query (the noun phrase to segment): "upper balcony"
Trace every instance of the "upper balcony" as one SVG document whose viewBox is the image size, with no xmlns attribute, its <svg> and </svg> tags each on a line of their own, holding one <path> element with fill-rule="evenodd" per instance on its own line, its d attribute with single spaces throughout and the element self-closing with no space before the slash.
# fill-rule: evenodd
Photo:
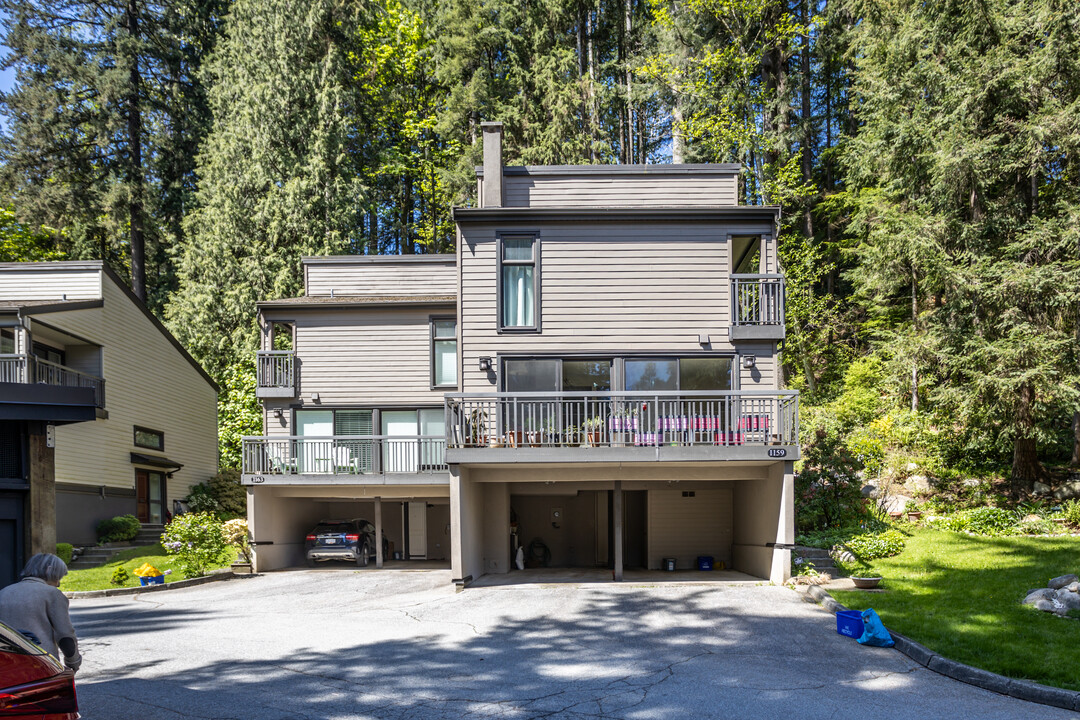
<svg viewBox="0 0 1080 720">
<path fill-rule="evenodd" d="M 257 380 L 256 393 L 257 398 L 293 398 L 297 396 L 298 384 L 297 364 L 294 350 L 275 350 L 273 351 L 258 351 L 256 355 L 256 376 Z"/>
<path fill-rule="evenodd" d="M 730 337 L 732 341 L 777 340 L 785 338 L 785 285 L 784 276 L 780 274 L 731 274 L 730 279 L 730 294 L 732 306 Z"/>
<path fill-rule="evenodd" d="M 39 384 L 68 387 L 84 387 L 93 389 L 95 406 L 101 409 L 105 408 L 105 382 L 103 378 L 92 375 L 43 359 L 31 354 L 0 354 L 0 383 Z"/>
<path fill-rule="evenodd" d="M 447 461 L 453 463 L 597 462 L 799 460 L 797 391 L 746 391 L 559 393 L 447 393 L 445 402 L 448 434 Z"/>
<path fill-rule="evenodd" d="M 446 440 L 443 436 L 349 435 L 321 437 L 300 436 L 262 437 L 244 437 L 242 441 L 242 481 L 244 485 L 263 484 L 445 484 L 450 482 L 445 457 Z"/>
</svg>

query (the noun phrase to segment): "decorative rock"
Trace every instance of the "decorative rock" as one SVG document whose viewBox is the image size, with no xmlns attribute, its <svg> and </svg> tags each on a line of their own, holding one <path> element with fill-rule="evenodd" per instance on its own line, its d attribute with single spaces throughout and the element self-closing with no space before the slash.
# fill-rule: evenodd
<svg viewBox="0 0 1080 720">
<path fill-rule="evenodd" d="M 1037 605 L 1038 601 L 1043 600 L 1049 601 L 1050 598 L 1054 597 L 1055 591 L 1051 590 L 1048 588 L 1042 588 L 1030 591 L 1023 601 L 1023 604 L 1030 605 Z"/>
<path fill-rule="evenodd" d="M 1053 492 L 1053 497 L 1058 500 L 1062 500 L 1080 497 L 1080 482 L 1068 482 L 1057 487 Z"/>
<path fill-rule="evenodd" d="M 1069 585 L 1080 581 L 1080 577 L 1074 574 L 1068 574 L 1051 579 L 1047 585 L 1049 589 L 1056 590 L 1063 588 Z"/>
<path fill-rule="evenodd" d="M 1074 582 L 1067 585 L 1065 589 L 1073 593 L 1080 593 L 1080 582 Z"/>
<path fill-rule="evenodd" d="M 1043 599 L 1038 599 L 1034 604 L 1035 609 L 1046 612 L 1055 612 L 1055 607 L 1051 600 Z"/>
<path fill-rule="evenodd" d="M 833 559 L 840 562 L 845 563 L 851 563 L 855 561 L 854 555 L 850 552 L 845 550 L 841 550 L 832 555 Z"/>
<path fill-rule="evenodd" d="M 967 479 L 963 479 L 962 484 L 966 487 L 977 487 L 981 484 L 980 480 L 972 478 Z"/>
<path fill-rule="evenodd" d="M 898 512 L 901 513 L 906 512 L 908 503 L 915 501 L 912 497 L 904 495 L 890 495 L 884 499 L 885 510 L 890 513 Z"/>
<path fill-rule="evenodd" d="M 1052 490 L 1050 486 L 1044 483 L 1036 481 L 1033 488 L 1033 494 L 1040 495 L 1049 494 Z"/>
<path fill-rule="evenodd" d="M 1080 609 L 1080 596 L 1063 588 L 1055 593 L 1055 599 L 1064 606 L 1065 610 L 1074 609 Z"/>
<path fill-rule="evenodd" d="M 873 484 L 867 484 L 862 486 L 861 493 L 862 497 L 875 499 L 878 497 L 879 491 L 877 487 Z"/>
<path fill-rule="evenodd" d="M 908 488 L 917 491 L 922 491 L 924 492 L 930 490 L 931 485 L 927 477 L 920 475 L 912 475 L 907 480 L 905 484 Z"/>
</svg>

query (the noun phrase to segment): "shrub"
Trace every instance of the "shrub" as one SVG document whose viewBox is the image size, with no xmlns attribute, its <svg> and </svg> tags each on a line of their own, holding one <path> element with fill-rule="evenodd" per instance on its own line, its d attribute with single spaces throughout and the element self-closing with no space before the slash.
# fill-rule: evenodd
<svg viewBox="0 0 1080 720">
<path fill-rule="evenodd" d="M 98 522 L 96 529 L 99 542 L 103 543 L 114 542 L 121 542 L 134 539 L 137 535 L 141 526 L 135 515 L 127 514 Z"/>
<path fill-rule="evenodd" d="M 122 565 L 116 567 L 110 579 L 110 584 L 117 586 L 122 586 L 130 581 L 130 575 L 126 569 Z"/>
<path fill-rule="evenodd" d="M 1070 525 L 1076 526 L 1080 526 L 1080 499 L 1074 498 L 1066 501 L 1062 506 L 1063 516 Z"/>
<path fill-rule="evenodd" d="M 1017 534 L 1015 515 L 1007 510 L 1000 508 L 982 507 L 962 511 L 933 521 L 931 525 L 942 529 L 979 535 L 990 536 L 1003 536 Z"/>
<path fill-rule="evenodd" d="M 67 543 L 58 543 L 56 547 L 56 555 L 62 559 L 67 566 L 72 562 L 73 546 Z"/>
<path fill-rule="evenodd" d="M 204 513 L 187 513 L 176 516 L 166 527 L 162 537 L 162 543 L 167 553 L 177 557 L 177 564 L 184 575 L 189 578 L 203 576 L 206 570 L 223 562 L 229 557 L 230 549 L 221 524 L 213 514 Z"/>
<path fill-rule="evenodd" d="M 859 469 L 857 461 L 840 443 L 837 435 L 828 433 L 824 428 L 819 428 L 804 450 L 802 468 L 796 479 L 797 517 L 799 528 L 806 530 L 841 527 L 855 523 L 862 510 L 861 483 L 857 473 Z"/>
<path fill-rule="evenodd" d="M 860 561 L 866 561 L 893 556 L 902 552 L 906 544 L 905 536 L 897 530 L 888 530 L 880 533 L 865 533 L 851 537 L 841 543 L 842 547 L 850 552 Z"/>
<path fill-rule="evenodd" d="M 248 537 L 248 526 L 246 521 L 241 519 L 233 519 L 223 523 L 223 529 L 227 543 L 237 549 L 239 559 L 249 563 L 251 562 L 250 548 Z"/>
<path fill-rule="evenodd" d="M 210 512 L 222 519 L 245 517 L 247 512 L 246 490 L 240 483 L 240 471 L 234 469 L 223 470 L 206 482 L 193 485 L 186 500 L 192 512 Z"/>
</svg>

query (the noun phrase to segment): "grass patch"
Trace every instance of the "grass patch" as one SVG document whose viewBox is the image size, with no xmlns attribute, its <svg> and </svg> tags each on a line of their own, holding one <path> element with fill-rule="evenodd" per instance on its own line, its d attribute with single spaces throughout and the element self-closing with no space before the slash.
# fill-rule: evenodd
<svg viewBox="0 0 1080 720">
<path fill-rule="evenodd" d="M 953 660 L 1007 676 L 1080 691 L 1080 678 L 1076 671 L 1076 649 L 1080 642 L 1080 620 L 1065 619 L 1020 605 L 1028 590 L 1045 587 L 1051 577 L 1080 571 L 1080 537 L 979 537 L 946 531 L 918 529 L 908 539 L 906 550 L 899 556 L 874 561 L 874 567 L 881 572 L 888 592 L 871 594 L 856 590 L 832 592 L 838 601 L 854 609 L 875 608 L 887 626 Z"/>
<path fill-rule="evenodd" d="M 162 571 L 173 570 L 171 574 L 165 576 L 165 583 L 185 579 L 175 563 L 176 558 L 167 554 L 160 544 L 150 546 L 133 548 L 120 552 L 109 562 L 103 565 L 91 568 L 72 570 L 61 580 L 60 589 L 64 591 L 80 591 L 110 589 L 118 586 L 111 585 L 110 580 L 116 567 L 124 566 L 132 576 L 132 580 L 121 587 L 136 587 L 140 585 L 139 579 L 132 572 L 146 562 Z M 224 567 L 230 565 L 235 554 L 229 560 L 218 567 Z"/>
</svg>

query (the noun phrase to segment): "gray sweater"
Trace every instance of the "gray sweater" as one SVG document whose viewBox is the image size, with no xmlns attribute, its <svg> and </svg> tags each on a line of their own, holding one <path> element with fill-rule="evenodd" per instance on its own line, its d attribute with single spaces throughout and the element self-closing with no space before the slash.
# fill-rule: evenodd
<svg viewBox="0 0 1080 720">
<path fill-rule="evenodd" d="M 37 637 L 41 647 L 59 659 L 60 655 L 58 647 L 62 638 L 70 638 L 75 642 L 76 636 L 69 614 L 69 600 L 61 591 L 38 578 L 29 577 L 0 590 L 0 621 L 19 631 L 28 631 Z M 78 656 L 77 648 L 74 657 Z"/>
</svg>

